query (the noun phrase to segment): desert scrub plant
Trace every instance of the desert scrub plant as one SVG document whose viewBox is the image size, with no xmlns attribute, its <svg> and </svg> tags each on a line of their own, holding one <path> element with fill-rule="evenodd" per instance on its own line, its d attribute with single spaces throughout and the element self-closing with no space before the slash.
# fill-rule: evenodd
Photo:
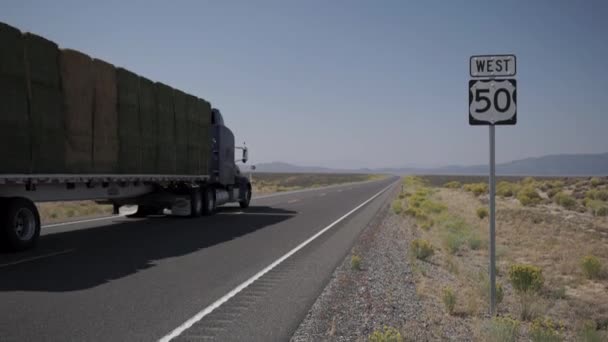
<svg viewBox="0 0 608 342">
<path fill-rule="evenodd" d="M 578 341 L 585 342 L 602 342 L 607 340 L 608 336 L 601 336 L 606 335 L 597 330 L 596 325 L 594 321 L 588 321 L 584 322 L 578 333 Z"/>
<path fill-rule="evenodd" d="M 403 212 L 403 208 L 401 200 L 397 199 L 393 201 L 391 206 L 394 213 L 398 215 L 399 215 Z"/>
<path fill-rule="evenodd" d="M 351 258 L 351 269 L 359 271 L 361 270 L 361 257 L 357 255 L 352 255 Z"/>
<path fill-rule="evenodd" d="M 442 294 L 442 300 L 446 309 L 446 310 L 451 316 L 454 312 L 457 299 L 456 295 L 453 290 L 449 287 L 447 287 L 443 289 Z"/>
<path fill-rule="evenodd" d="M 520 293 L 524 293 L 533 291 L 535 292 L 539 291 L 542 287 L 544 281 L 541 268 L 532 265 L 522 264 L 513 264 L 509 269 L 508 275 L 511 283 L 516 291 Z"/>
<path fill-rule="evenodd" d="M 476 213 L 478 217 L 478 218 L 482 219 L 488 216 L 488 209 L 485 207 L 479 207 L 478 209 L 477 207 Z"/>
<path fill-rule="evenodd" d="M 536 188 L 530 185 L 526 185 L 518 191 L 517 196 L 517 198 L 523 206 L 532 206 L 537 204 L 541 202 L 541 198 L 540 196 L 536 190 Z"/>
<path fill-rule="evenodd" d="M 434 254 L 434 249 L 430 242 L 426 240 L 416 239 L 411 242 L 411 248 L 412 252 L 416 258 L 422 260 L 426 260 Z"/>
<path fill-rule="evenodd" d="M 602 179 L 601 179 L 597 177 L 593 177 L 592 179 L 591 177 L 590 183 L 593 187 L 597 187 L 605 183 L 604 182 Z"/>
<path fill-rule="evenodd" d="M 514 196 L 517 192 L 518 190 L 518 186 L 517 184 L 506 181 L 501 181 L 497 184 L 496 189 L 496 193 L 498 196 L 505 197 L 510 197 Z"/>
<path fill-rule="evenodd" d="M 458 181 L 451 181 L 446 183 L 445 182 L 444 187 L 447 188 L 454 189 L 458 189 L 462 187 L 462 184 Z"/>
<path fill-rule="evenodd" d="M 490 295 L 490 283 L 489 278 L 487 272 L 479 272 L 479 285 L 477 286 L 481 296 L 487 301 L 489 301 Z M 499 304 L 503 302 L 504 296 L 504 290 L 502 285 L 500 282 L 496 282 L 496 303 Z"/>
<path fill-rule="evenodd" d="M 553 198 L 556 204 L 560 205 L 561 206 L 566 209 L 572 209 L 576 206 L 577 202 L 576 201 L 573 197 L 562 192 L 558 192 Z"/>
<path fill-rule="evenodd" d="M 600 260 L 596 257 L 591 255 L 587 255 L 581 259 L 581 265 L 584 275 L 589 279 L 595 279 L 600 277 L 601 271 L 602 266 Z"/>
<path fill-rule="evenodd" d="M 591 190 L 586 191 L 585 196 L 586 198 L 594 200 L 607 201 L 608 201 L 608 190 L 589 189 Z"/>
<path fill-rule="evenodd" d="M 466 239 L 468 245 L 471 250 L 477 250 L 481 247 L 482 243 L 482 241 L 480 237 L 477 234 L 473 233 L 469 233 L 469 234 Z"/>
<path fill-rule="evenodd" d="M 517 341 L 519 333 L 520 326 L 520 322 L 508 316 L 498 317 L 494 317 L 486 323 L 483 329 L 484 341 L 505 342 L 512 342 Z"/>
<path fill-rule="evenodd" d="M 479 196 L 488 192 L 488 185 L 485 183 L 473 183 L 469 184 L 465 184 L 462 188 L 466 191 L 471 192 L 476 196 Z"/>
<path fill-rule="evenodd" d="M 604 216 L 608 216 L 608 203 L 604 202 L 605 201 L 586 199 L 584 203 L 585 203 L 585 207 L 587 207 L 591 212 L 593 216 L 597 216 L 599 217 Z"/>
<path fill-rule="evenodd" d="M 384 326 L 383 329 L 378 329 L 373 332 L 369 337 L 369 342 L 403 342 L 403 338 L 399 331 L 392 327 Z"/>
<path fill-rule="evenodd" d="M 559 342 L 563 340 L 560 330 L 562 330 L 565 328 L 560 324 L 555 324 L 552 320 L 548 319 L 544 320 L 536 319 L 532 324 L 529 329 L 529 336 L 531 341 L 536 342 Z"/>
</svg>

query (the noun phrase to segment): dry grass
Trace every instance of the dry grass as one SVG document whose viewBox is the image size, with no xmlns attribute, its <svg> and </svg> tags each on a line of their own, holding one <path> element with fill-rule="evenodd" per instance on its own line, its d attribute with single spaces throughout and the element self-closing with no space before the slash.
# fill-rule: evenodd
<svg viewBox="0 0 608 342">
<path fill-rule="evenodd" d="M 42 224 L 54 223 L 74 219 L 86 217 L 90 217 L 110 215 L 112 212 L 112 205 L 102 205 L 98 204 L 93 201 L 72 201 L 70 202 L 51 202 L 37 203 L 38 208 Z"/>
<path fill-rule="evenodd" d="M 608 322 L 608 281 L 605 272 L 589 277 L 581 263 L 585 256 L 592 255 L 603 265 L 608 265 L 608 218 L 598 217 L 584 207 L 584 193 L 590 189 L 606 190 L 608 183 L 604 178 L 596 179 L 592 185 L 589 179 L 559 179 L 541 180 L 529 178 L 504 188 L 514 189 L 533 188 L 540 198 L 534 207 L 526 207 L 517 200 L 515 193 L 504 197 L 497 197 L 497 282 L 502 284 L 503 299 L 497 310 L 502 315 L 509 315 L 521 321 L 521 338 L 530 338 L 529 332 L 535 319 L 549 319 L 564 325 L 559 333 L 567 340 L 575 340 L 579 333 L 579 327 L 590 321 L 601 329 L 598 333 L 602 336 L 607 336 Z M 428 200 L 440 203 L 448 209 L 444 213 L 427 217 L 435 223 L 429 230 L 415 228 L 417 236 L 436 246 L 433 261 L 439 268 L 432 273 L 425 269 L 428 265 L 418 262 L 418 292 L 422 297 L 435 299 L 440 304 L 442 300 L 441 288 L 450 286 L 459 299 L 454 310 L 462 315 L 454 315 L 455 319 L 461 319 L 463 324 L 482 326 L 487 325 L 487 278 L 488 253 L 487 249 L 488 233 L 488 219 L 479 217 L 477 211 L 479 207 L 487 206 L 487 196 L 475 195 L 473 191 L 466 192 L 466 179 L 445 177 L 433 182 L 407 182 L 404 192 L 411 194 L 430 183 L 445 184 L 451 181 L 464 182 L 463 188 L 434 188 L 423 190 L 429 194 Z M 534 265 L 542 269 L 543 285 L 537 293 L 518 294 L 510 283 L 508 271 L 512 264 Z M 478 249 L 466 243 L 459 244 L 455 249 L 446 243 L 446 217 L 459 220 L 467 233 L 477 236 L 482 242 Z M 548 192 L 555 189 L 569 200 L 566 206 L 548 198 Z M 407 208 L 408 196 L 403 197 Z M 472 183 L 479 179 L 471 178 Z"/>
<path fill-rule="evenodd" d="M 346 174 L 312 173 L 253 173 L 252 178 L 253 194 L 264 194 L 287 191 L 297 190 L 307 188 L 312 188 L 347 183 L 367 181 L 381 179 L 386 175 L 368 174 Z"/>
</svg>

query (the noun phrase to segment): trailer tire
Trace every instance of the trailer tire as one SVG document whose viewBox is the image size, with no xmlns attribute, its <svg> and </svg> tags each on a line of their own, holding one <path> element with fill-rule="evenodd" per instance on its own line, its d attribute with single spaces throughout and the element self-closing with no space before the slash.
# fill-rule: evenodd
<svg viewBox="0 0 608 342">
<path fill-rule="evenodd" d="M 157 215 L 162 214 L 163 209 L 147 205 L 138 205 L 138 208 L 136 212 L 126 216 L 129 218 L 142 218 L 146 217 L 150 215 Z"/>
<path fill-rule="evenodd" d="M 201 188 L 192 188 L 190 194 L 191 211 L 191 215 L 190 216 L 194 218 L 199 217 L 203 214 L 203 196 L 201 190 Z"/>
<path fill-rule="evenodd" d="M 212 215 L 215 213 L 216 209 L 216 201 L 215 192 L 213 188 L 206 188 L 203 192 L 203 215 L 208 216 Z"/>
<path fill-rule="evenodd" d="M 33 202 L 25 198 L 16 197 L 2 200 L 2 211 L 0 221 L 0 243 L 5 249 L 16 252 L 26 250 L 34 247 L 39 239 L 41 227 L 39 213 Z"/>
<path fill-rule="evenodd" d="M 251 191 L 251 186 L 249 183 L 246 188 L 246 192 L 243 200 L 239 201 L 240 208 L 245 209 L 249 207 L 252 194 Z"/>
</svg>

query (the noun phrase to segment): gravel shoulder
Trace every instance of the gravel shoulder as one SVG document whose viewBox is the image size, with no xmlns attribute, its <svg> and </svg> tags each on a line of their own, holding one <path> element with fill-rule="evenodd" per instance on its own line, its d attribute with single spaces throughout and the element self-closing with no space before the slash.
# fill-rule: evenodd
<svg viewBox="0 0 608 342">
<path fill-rule="evenodd" d="M 351 253 L 335 271 L 329 283 L 293 336 L 291 341 L 366 341 L 373 332 L 386 326 L 396 328 L 406 341 L 454 340 L 470 340 L 471 332 L 456 319 L 446 314 L 441 304 L 435 298 L 419 297 L 415 281 L 420 267 L 409 255 L 409 244 L 416 234 L 413 223 L 393 213 L 387 205 L 361 234 Z M 361 270 L 352 269 L 351 262 L 352 254 L 361 257 Z M 433 265 L 426 262 L 424 273 L 433 273 Z M 437 272 L 438 276 L 443 276 L 446 272 Z"/>
</svg>

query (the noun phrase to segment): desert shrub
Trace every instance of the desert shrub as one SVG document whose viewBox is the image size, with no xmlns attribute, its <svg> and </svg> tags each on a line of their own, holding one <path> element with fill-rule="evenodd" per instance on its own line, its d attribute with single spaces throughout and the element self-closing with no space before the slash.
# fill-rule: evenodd
<svg viewBox="0 0 608 342">
<path fill-rule="evenodd" d="M 463 187 L 465 191 L 471 192 L 476 196 L 483 195 L 481 194 L 486 194 L 488 191 L 488 184 L 484 183 L 473 183 L 469 184 L 465 184 Z"/>
<path fill-rule="evenodd" d="M 541 197 L 533 186 L 527 185 L 520 189 L 517 194 L 517 198 L 523 206 L 532 206 L 537 204 L 541 202 Z"/>
<path fill-rule="evenodd" d="M 532 177 L 524 177 L 526 178 L 522 179 L 521 183 L 525 185 L 531 185 L 535 184 L 536 180 Z"/>
<path fill-rule="evenodd" d="M 583 324 L 578 333 L 578 340 L 582 342 L 599 342 L 606 341 L 608 336 L 602 336 L 603 334 L 599 331 L 597 329 L 595 322 L 592 321 L 588 321 Z"/>
<path fill-rule="evenodd" d="M 426 240 L 418 239 L 416 239 L 411 242 L 411 247 L 412 251 L 416 258 L 421 260 L 425 260 L 432 256 L 434 254 L 434 250 L 432 245 L 431 244 L 431 243 Z"/>
<path fill-rule="evenodd" d="M 428 199 L 426 200 L 421 202 L 420 208 L 427 213 L 436 214 L 440 213 L 446 210 L 447 208 L 446 206 L 438 202 Z"/>
<path fill-rule="evenodd" d="M 598 200 L 586 199 L 584 203 L 587 208 L 591 211 L 592 215 L 597 216 L 608 216 L 608 203 Z"/>
<path fill-rule="evenodd" d="M 592 179 L 591 177 L 590 184 L 594 187 L 596 187 L 602 185 L 604 183 L 603 180 L 597 177 L 593 177 Z"/>
<path fill-rule="evenodd" d="M 351 268 L 354 270 L 361 270 L 361 257 L 357 255 L 352 255 L 351 258 Z"/>
<path fill-rule="evenodd" d="M 420 228 L 426 231 L 430 230 L 430 229 L 434 224 L 434 220 L 430 219 L 425 219 L 427 220 L 423 220 L 420 222 L 419 223 Z"/>
<path fill-rule="evenodd" d="M 545 313 L 546 307 L 539 296 L 532 292 L 527 293 L 519 293 L 517 298 L 519 306 L 519 318 L 524 321 L 531 321 L 540 317 Z"/>
<path fill-rule="evenodd" d="M 403 181 L 403 184 L 407 187 L 420 187 L 425 185 L 425 180 L 420 177 L 416 176 L 406 176 Z"/>
<path fill-rule="evenodd" d="M 564 181 L 560 180 L 552 180 L 550 181 L 546 181 L 545 183 L 548 189 L 559 189 L 564 187 L 565 185 Z"/>
<path fill-rule="evenodd" d="M 497 184 L 496 189 L 496 193 L 498 196 L 505 197 L 509 197 L 513 196 L 517 193 L 518 189 L 518 185 L 517 184 L 505 181 L 501 181 Z"/>
<path fill-rule="evenodd" d="M 532 324 L 529 330 L 529 336 L 532 342 L 558 342 L 563 340 L 563 339 L 559 331 L 564 328 L 556 324 L 549 319 L 543 320 L 536 319 Z"/>
<path fill-rule="evenodd" d="M 518 336 L 519 332 L 520 322 L 507 316 L 501 317 L 494 317 L 489 321 L 485 325 L 483 331 L 485 341 L 506 342 L 510 342 L 517 341 Z"/>
<path fill-rule="evenodd" d="M 489 301 L 490 295 L 490 283 L 488 275 L 486 272 L 482 272 L 479 276 L 480 283 L 478 286 L 481 296 L 487 301 Z M 503 302 L 504 296 L 504 289 L 501 283 L 497 281 L 496 286 L 496 303 L 499 304 Z"/>
<path fill-rule="evenodd" d="M 460 249 L 462 245 L 466 242 L 466 238 L 462 233 L 454 232 L 449 232 L 445 234 L 444 239 L 444 244 L 447 249 L 449 253 L 453 254 L 457 253 Z"/>
<path fill-rule="evenodd" d="M 547 191 L 547 196 L 550 198 L 552 198 L 557 194 L 561 192 L 561 189 L 557 188 L 552 188 Z"/>
<path fill-rule="evenodd" d="M 479 207 L 481 208 L 477 208 L 476 213 L 479 218 L 482 219 L 488 216 L 488 209 L 485 207 Z"/>
<path fill-rule="evenodd" d="M 478 250 L 481 246 L 482 242 L 479 236 L 476 234 L 471 233 L 467 238 L 467 242 L 470 249 L 473 250 Z"/>
<path fill-rule="evenodd" d="M 509 273 L 509 278 L 514 288 L 517 292 L 522 293 L 532 291 L 536 291 L 540 290 L 542 286 L 544 281 L 541 268 L 532 265 L 520 264 L 515 264 L 510 266 Z"/>
<path fill-rule="evenodd" d="M 460 182 L 456 181 L 451 181 L 444 184 L 444 187 L 454 189 L 458 189 L 462 186 Z"/>
<path fill-rule="evenodd" d="M 383 329 L 379 329 L 374 331 L 369 337 L 369 342 L 402 342 L 403 338 L 399 331 L 392 327 L 384 326 Z"/>
<path fill-rule="evenodd" d="M 76 213 L 74 209 L 68 209 L 66 212 L 66 216 L 71 218 L 72 216 L 73 218 L 76 214 Z"/>
<path fill-rule="evenodd" d="M 583 257 L 581 261 L 581 265 L 583 272 L 587 278 L 592 279 L 598 278 L 600 275 L 602 266 L 600 261 L 597 257 L 590 255 L 586 255 L 588 256 Z"/>
<path fill-rule="evenodd" d="M 573 197 L 566 194 L 562 192 L 560 192 L 555 195 L 553 199 L 554 199 L 555 203 L 565 208 L 566 209 L 573 209 L 576 205 L 576 201 Z"/>
<path fill-rule="evenodd" d="M 403 209 L 402 202 L 399 200 L 394 200 L 391 206 L 394 213 L 398 215 L 402 213 Z"/>
<path fill-rule="evenodd" d="M 456 301 L 457 300 L 456 295 L 452 289 L 448 287 L 446 287 L 445 289 L 444 287 L 442 294 L 442 298 L 444 305 L 446 309 L 449 314 L 453 314 L 455 309 Z"/>
<path fill-rule="evenodd" d="M 398 196 L 399 199 L 404 199 L 406 198 L 406 194 L 404 193 L 400 193 Z"/>
<path fill-rule="evenodd" d="M 604 201 L 608 201 L 608 190 L 589 189 L 585 194 L 585 197 L 589 199 L 596 200 Z"/>
</svg>

